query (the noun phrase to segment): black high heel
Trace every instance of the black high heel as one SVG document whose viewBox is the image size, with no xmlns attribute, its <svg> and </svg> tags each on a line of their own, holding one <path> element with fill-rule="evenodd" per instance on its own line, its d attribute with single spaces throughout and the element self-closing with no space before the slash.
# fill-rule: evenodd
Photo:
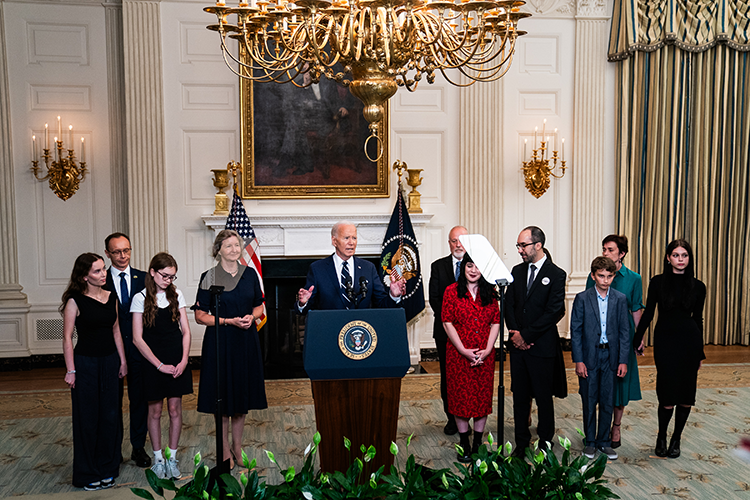
<svg viewBox="0 0 750 500">
<path fill-rule="evenodd" d="M 612 440 L 612 437 L 613 433 L 611 429 L 610 435 L 611 443 L 611 447 L 614 449 L 619 448 L 621 445 L 621 437 L 620 435 L 620 439 L 616 441 Z M 614 423 L 611 425 L 615 426 L 620 427 L 621 424 L 614 424 Z"/>
</svg>

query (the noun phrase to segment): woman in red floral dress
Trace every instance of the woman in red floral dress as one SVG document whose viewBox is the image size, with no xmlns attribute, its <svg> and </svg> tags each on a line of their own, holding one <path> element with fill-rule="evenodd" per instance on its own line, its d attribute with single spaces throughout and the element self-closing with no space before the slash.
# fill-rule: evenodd
<svg viewBox="0 0 750 500">
<path fill-rule="evenodd" d="M 443 299 L 442 320 L 449 339 L 446 352 L 446 369 L 448 404 L 449 412 L 455 416 L 463 452 L 458 454 L 458 460 L 463 463 L 471 462 L 471 454 L 476 453 L 483 439 L 483 433 L 487 417 L 492 411 L 492 401 L 495 364 L 494 345 L 499 333 L 500 317 L 495 288 L 482 277 L 478 268 L 466 253 L 462 262 L 458 282 L 447 287 Z M 474 418 L 474 428 L 473 447 L 469 445 L 469 421 Z"/>
</svg>

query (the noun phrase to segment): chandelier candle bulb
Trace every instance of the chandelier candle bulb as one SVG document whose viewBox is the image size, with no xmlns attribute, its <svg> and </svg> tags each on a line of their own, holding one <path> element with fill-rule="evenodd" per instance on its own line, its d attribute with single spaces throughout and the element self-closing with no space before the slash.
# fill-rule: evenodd
<svg viewBox="0 0 750 500">
<path fill-rule="evenodd" d="M 45 135 L 44 139 L 45 143 L 45 147 L 48 151 L 49 149 L 48 125 L 46 122 L 45 125 Z"/>
<path fill-rule="evenodd" d="M 69 140 L 70 148 L 72 149 L 74 146 L 74 141 L 73 126 L 71 125 L 69 125 Z"/>
<path fill-rule="evenodd" d="M 62 139 L 62 134 L 61 121 L 61 117 L 59 116 L 57 116 L 58 128 L 57 126 L 58 136 L 59 137 L 61 141 Z M 56 140 L 57 142 L 57 139 Z"/>
<path fill-rule="evenodd" d="M 537 133 L 538 127 L 535 127 L 534 136 L 534 151 L 536 151 L 537 147 Z"/>
<path fill-rule="evenodd" d="M 546 125 L 546 119 L 543 120 L 543 124 L 542 137 L 546 136 L 545 135 Z"/>
</svg>

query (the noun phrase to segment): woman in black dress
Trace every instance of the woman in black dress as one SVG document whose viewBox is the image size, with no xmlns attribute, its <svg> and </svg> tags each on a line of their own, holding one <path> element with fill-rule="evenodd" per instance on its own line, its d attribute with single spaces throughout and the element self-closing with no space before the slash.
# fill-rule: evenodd
<svg viewBox="0 0 750 500">
<path fill-rule="evenodd" d="M 703 350 L 702 313 L 706 295 L 706 286 L 694 277 L 693 249 L 685 239 L 678 239 L 671 242 L 666 249 L 664 273 L 653 277 L 649 285 L 646 309 L 638 326 L 633 342 L 635 350 L 640 346 L 645 332 L 652 320 L 658 303 L 659 317 L 653 334 L 654 358 L 657 370 L 657 396 L 659 404 L 658 415 L 659 428 L 655 450 L 657 456 L 675 458 L 680 457 L 680 439 L 692 407 L 695 403 L 698 371 L 705 356 Z M 666 442 L 667 430 L 676 405 L 676 413 L 673 434 L 668 448 Z"/>
<path fill-rule="evenodd" d="M 152 258 L 145 280 L 145 289 L 134 296 L 130 310 L 133 322 L 133 342 L 149 364 L 144 369 L 143 377 L 145 382 L 144 394 L 148 403 L 148 429 L 154 453 L 154 464 L 151 468 L 160 479 L 172 478 L 177 480 L 181 477 L 176 458 L 182 424 L 182 395 L 193 393 L 192 374 L 187 367 L 191 338 L 185 300 L 182 293 L 174 285 L 178 264 L 170 254 L 162 252 Z M 160 423 L 164 398 L 167 398 L 168 411 L 170 419 L 169 436 L 169 458 L 165 460 L 161 446 L 161 430 Z"/>
<path fill-rule="evenodd" d="M 102 289 L 106 282 L 106 270 L 103 258 L 95 253 L 84 253 L 76 259 L 69 283 L 62 297 L 61 312 L 63 316 L 63 351 L 67 370 L 65 381 L 71 389 L 72 405 L 73 446 L 74 453 L 72 485 L 91 491 L 112 487 L 120 471 L 122 430 L 119 418 L 119 379 L 127 375 L 127 365 L 118 322 L 116 294 Z M 78 336 L 77 345 L 73 346 L 73 334 L 75 328 Z"/>
<path fill-rule="evenodd" d="M 198 402 L 198 412 L 214 414 L 216 404 L 216 332 L 209 288 L 214 285 L 224 286 L 220 299 L 219 318 L 220 329 L 219 344 L 221 386 L 224 393 L 223 432 L 223 460 L 230 459 L 230 467 L 234 466 L 233 460 L 241 460 L 242 438 L 245 418 L 249 410 L 267 408 L 263 371 L 263 363 L 258 334 L 256 328 L 256 321 L 263 313 L 264 297 L 255 271 L 238 263 L 245 244 L 237 232 L 223 229 L 215 238 L 212 255 L 220 261 L 215 267 L 202 274 L 194 307 L 196 323 L 207 326 L 203 340 Z M 228 430 L 230 417 L 232 432 L 232 448 L 229 447 Z"/>
</svg>

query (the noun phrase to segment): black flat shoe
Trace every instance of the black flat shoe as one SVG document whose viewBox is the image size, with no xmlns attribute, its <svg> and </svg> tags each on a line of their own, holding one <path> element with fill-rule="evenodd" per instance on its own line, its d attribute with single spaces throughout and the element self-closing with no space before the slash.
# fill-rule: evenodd
<svg viewBox="0 0 750 500">
<path fill-rule="evenodd" d="M 620 447 L 621 445 L 621 437 L 620 440 L 615 441 L 611 439 L 613 434 L 611 430 L 610 434 L 611 444 L 611 448 L 615 449 Z M 611 424 L 614 426 L 620 427 L 620 424 Z"/>
<path fill-rule="evenodd" d="M 676 439 L 672 438 L 670 441 L 669 447 L 666 455 L 670 458 L 677 458 L 681 455 L 680 446 L 680 439 Z"/>
<path fill-rule="evenodd" d="M 134 448 L 132 452 L 131 459 L 135 462 L 137 466 L 142 468 L 146 468 L 151 466 L 151 458 L 146 452 L 144 448 Z"/>
<path fill-rule="evenodd" d="M 666 441 L 666 439 L 663 439 L 657 438 L 657 440 L 655 448 L 655 452 L 656 456 L 661 457 L 667 457 L 668 453 Z"/>
</svg>

